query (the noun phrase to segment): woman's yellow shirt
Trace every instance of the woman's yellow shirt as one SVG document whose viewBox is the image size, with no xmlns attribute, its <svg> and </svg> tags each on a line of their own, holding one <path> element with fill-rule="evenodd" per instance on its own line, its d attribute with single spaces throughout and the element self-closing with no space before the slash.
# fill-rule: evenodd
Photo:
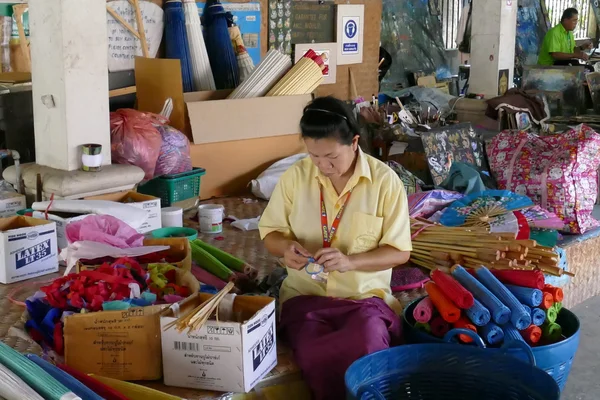
<svg viewBox="0 0 600 400">
<path fill-rule="evenodd" d="M 388 166 L 360 150 L 354 173 L 343 191 L 338 195 L 329 179 L 321 174 L 310 158 L 302 159 L 283 174 L 260 220 L 259 227 L 261 238 L 265 238 L 269 233 L 280 232 L 289 238 L 297 241 L 313 254 L 323 247 L 320 204 L 320 187 L 322 186 L 329 228 L 346 198 L 348 191 L 353 190 L 331 245 L 348 255 L 367 252 L 387 244 L 402 251 L 412 251 L 409 214 L 406 193 L 401 180 Z M 299 295 L 313 295 L 355 299 L 362 299 L 375 296 L 381 298 L 397 312 L 401 312 L 401 305 L 391 294 L 390 285 L 392 270 L 373 272 L 352 271 L 343 273 L 331 272 L 326 283 L 316 281 L 304 270 L 297 271 L 287 267 L 288 275 L 280 290 L 280 302 Z"/>
</svg>

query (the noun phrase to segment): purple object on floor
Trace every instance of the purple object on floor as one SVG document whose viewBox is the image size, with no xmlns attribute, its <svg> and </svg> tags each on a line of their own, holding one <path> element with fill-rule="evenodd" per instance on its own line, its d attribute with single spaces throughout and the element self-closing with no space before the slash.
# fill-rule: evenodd
<svg viewBox="0 0 600 400">
<path fill-rule="evenodd" d="M 391 288 L 392 292 L 397 292 L 421 288 L 431 279 L 418 268 L 402 266 L 393 269 L 391 283 Z"/>
<path fill-rule="evenodd" d="M 313 392 L 314 400 L 345 399 L 344 373 L 353 362 L 366 355 L 401 343 L 401 326 L 400 319 L 384 301 L 375 297 L 362 300 L 352 300 L 327 297 L 301 295 L 285 301 L 282 306 L 280 328 L 281 337 L 289 344 L 294 353 L 294 358 L 303 374 L 303 378 Z"/>
</svg>

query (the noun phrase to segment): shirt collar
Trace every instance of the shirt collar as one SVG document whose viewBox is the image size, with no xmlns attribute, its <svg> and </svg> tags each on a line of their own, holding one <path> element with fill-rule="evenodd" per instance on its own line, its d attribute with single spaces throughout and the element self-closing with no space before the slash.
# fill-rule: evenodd
<svg viewBox="0 0 600 400">
<path fill-rule="evenodd" d="M 559 22 L 558 27 L 559 25 L 559 31 L 560 29 L 561 33 L 566 34 L 568 35 L 569 33 L 564 27 L 561 22 L 560 24 Z"/>
<path fill-rule="evenodd" d="M 361 178 L 365 178 L 370 182 L 372 182 L 372 176 L 371 169 L 368 162 L 367 157 L 359 146 L 358 149 L 358 154 L 354 172 L 346 186 L 348 188 L 353 188 L 359 182 Z M 313 164 L 315 171 L 315 177 L 321 184 L 325 186 L 328 179 L 319 170 L 317 166 Z"/>
</svg>

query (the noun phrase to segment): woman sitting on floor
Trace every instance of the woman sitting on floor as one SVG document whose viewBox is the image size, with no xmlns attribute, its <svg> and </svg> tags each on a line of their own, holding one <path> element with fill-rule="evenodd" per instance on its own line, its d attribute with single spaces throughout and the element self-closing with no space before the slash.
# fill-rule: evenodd
<svg viewBox="0 0 600 400">
<path fill-rule="evenodd" d="M 288 276 L 282 284 L 280 298 L 282 303 L 280 327 L 283 339 L 292 347 L 295 359 L 316 399 L 345 399 L 344 373 L 352 362 L 365 355 L 388 348 L 400 339 L 401 327 L 399 317 L 401 306 L 391 294 L 390 285 L 392 268 L 407 262 L 412 251 L 407 200 L 402 182 L 388 166 L 363 152 L 358 146 L 359 128 L 352 111 L 341 101 L 331 97 L 316 99 L 305 108 L 300 124 L 303 139 L 310 156 L 293 165 L 281 178 L 260 221 L 260 233 L 269 252 L 285 260 Z M 324 268 L 324 274 L 314 275 L 319 265 Z"/>
</svg>

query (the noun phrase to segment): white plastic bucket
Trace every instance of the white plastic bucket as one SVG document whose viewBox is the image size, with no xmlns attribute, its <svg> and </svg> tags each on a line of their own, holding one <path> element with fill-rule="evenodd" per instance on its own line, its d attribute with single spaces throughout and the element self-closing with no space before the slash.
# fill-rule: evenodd
<svg viewBox="0 0 600 400">
<path fill-rule="evenodd" d="M 162 227 L 183 227 L 183 209 L 178 207 L 167 207 L 161 209 L 161 215 Z"/>
<path fill-rule="evenodd" d="M 224 208 L 222 205 L 214 204 L 205 204 L 198 206 L 198 216 L 200 228 L 200 233 L 221 233 L 223 228 Z"/>
</svg>

